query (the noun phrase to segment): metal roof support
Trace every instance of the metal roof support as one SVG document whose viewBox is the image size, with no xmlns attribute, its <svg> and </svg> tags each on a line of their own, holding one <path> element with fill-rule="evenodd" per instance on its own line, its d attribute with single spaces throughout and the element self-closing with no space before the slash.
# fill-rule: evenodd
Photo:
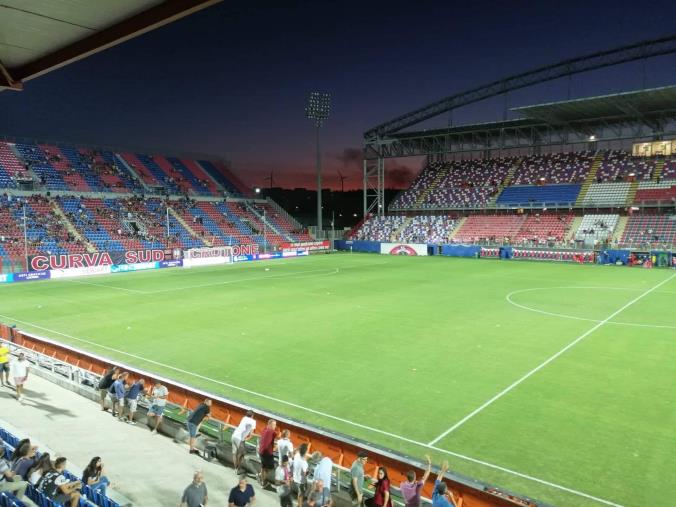
<svg viewBox="0 0 676 507">
<path fill-rule="evenodd" d="M 382 156 L 374 160 L 364 160 L 363 181 L 363 214 L 365 219 L 371 213 L 380 216 L 384 215 L 385 209 L 384 190 L 385 184 L 384 180 L 385 176 L 385 161 Z"/>
<path fill-rule="evenodd" d="M 0 60 L 0 89 L 7 89 L 19 91 L 23 89 L 23 84 L 19 81 L 15 81 L 12 77 L 10 73 Z"/>
</svg>

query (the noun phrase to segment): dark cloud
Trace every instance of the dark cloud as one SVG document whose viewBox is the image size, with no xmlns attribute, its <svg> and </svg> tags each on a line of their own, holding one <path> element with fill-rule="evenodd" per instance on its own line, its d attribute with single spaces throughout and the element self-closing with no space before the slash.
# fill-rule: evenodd
<svg viewBox="0 0 676 507">
<path fill-rule="evenodd" d="M 333 156 L 342 163 L 344 167 L 351 167 L 356 165 L 360 168 L 362 163 L 363 157 L 363 151 L 359 148 L 355 148 L 351 147 L 343 150 L 344 151 L 340 154 Z"/>
<path fill-rule="evenodd" d="M 388 187 L 401 188 L 408 187 L 414 178 L 414 171 L 410 167 L 403 165 L 397 165 L 386 170 L 386 186 Z"/>
</svg>

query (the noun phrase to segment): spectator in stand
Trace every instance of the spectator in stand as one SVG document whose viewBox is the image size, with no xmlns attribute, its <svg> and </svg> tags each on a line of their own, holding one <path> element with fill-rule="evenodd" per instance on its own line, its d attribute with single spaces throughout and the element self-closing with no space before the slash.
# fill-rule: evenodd
<svg viewBox="0 0 676 507">
<path fill-rule="evenodd" d="M 199 451 L 195 447 L 195 442 L 199 428 L 206 417 L 207 419 L 210 414 L 210 410 L 212 403 L 211 399 L 205 399 L 204 402 L 200 403 L 187 419 L 186 424 L 189 435 L 189 454 L 199 454 Z"/>
<path fill-rule="evenodd" d="M 36 463 L 28 470 L 27 477 L 28 482 L 32 485 L 35 486 L 38 482 L 44 473 L 52 469 L 53 465 L 51 461 L 51 457 L 49 453 L 45 452 L 40 457 Z"/>
<path fill-rule="evenodd" d="M 28 377 L 29 369 L 29 364 L 23 352 L 21 352 L 16 360 L 12 361 L 10 365 L 11 374 L 15 382 L 16 396 L 18 402 L 22 400 L 24 385 Z"/>
<path fill-rule="evenodd" d="M 13 455 L 11 464 L 12 470 L 22 480 L 26 480 L 28 476 L 28 471 L 37 463 L 38 459 L 36 456 L 37 452 L 37 446 L 33 446 L 27 438 L 22 444 L 18 446 Z"/>
<path fill-rule="evenodd" d="M 363 497 L 364 475 L 364 467 L 368 460 L 368 454 L 364 451 L 360 451 L 358 454 L 357 459 L 352 463 L 350 471 L 351 478 L 350 487 L 350 493 L 353 505 L 362 505 L 364 501 Z"/>
<path fill-rule="evenodd" d="M 254 489 L 249 483 L 248 485 L 246 476 L 241 476 L 238 485 L 231 489 L 229 496 L 228 503 L 229 507 L 252 507 L 254 504 L 256 499 Z"/>
<path fill-rule="evenodd" d="M 9 378 L 10 369 L 9 365 L 10 355 L 9 345 L 4 342 L 0 343 L 0 379 L 2 382 L 2 386 L 7 386 L 12 387 Z"/>
<path fill-rule="evenodd" d="M 168 389 L 160 381 L 156 381 L 152 389 L 151 396 L 151 406 L 147 413 L 147 417 L 155 417 L 156 419 L 154 427 L 150 432 L 156 434 L 163 417 L 163 412 L 165 408 L 168 395 Z"/>
<path fill-rule="evenodd" d="M 256 424 L 251 410 L 248 410 L 233 433 L 231 440 L 233 457 L 233 461 L 236 472 L 238 472 L 242 462 L 242 459 L 245 453 L 245 442 L 252 437 Z"/>
<path fill-rule="evenodd" d="M 323 457 L 321 452 L 318 451 L 312 454 L 312 461 L 316 464 L 313 475 L 314 481 L 321 481 L 323 484 L 325 497 L 330 499 L 330 491 L 332 480 L 333 461 L 328 457 Z"/>
<path fill-rule="evenodd" d="M 0 457 L 0 492 L 9 492 L 16 496 L 18 499 L 23 500 L 28 483 L 24 481 L 16 480 L 16 474 L 12 471 L 9 463 L 4 458 L 4 441 L 0 440 L 0 451 L 2 451 L 2 455 Z"/>
<path fill-rule="evenodd" d="M 329 489 L 325 487 L 323 481 L 320 479 L 315 479 L 313 486 L 308 496 L 307 501 L 305 505 L 307 507 L 331 507 L 332 501 L 330 494 Z"/>
<path fill-rule="evenodd" d="M 139 379 L 130 386 L 125 395 L 125 405 L 127 409 L 127 414 L 126 422 L 132 425 L 135 425 L 134 416 L 137 409 L 138 398 L 144 390 L 144 379 Z"/>
<path fill-rule="evenodd" d="M 432 507 L 455 507 L 456 504 L 452 494 L 448 489 L 446 483 L 442 482 L 444 474 L 448 469 L 448 462 L 444 461 L 435 481 L 435 486 L 432 499 Z"/>
<path fill-rule="evenodd" d="M 378 467 L 377 480 L 373 485 L 375 489 L 374 496 L 368 499 L 364 504 L 368 507 L 392 507 L 392 502 L 390 492 L 390 482 L 388 477 L 386 467 Z"/>
<path fill-rule="evenodd" d="M 421 491 L 431 472 L 431 459 L 429 455 L 425 455 L 427 462 L 427 468 L 421 480 L 417 482 L 415 471 L 411 470 L 407 472 L 406 477 L 408 479 L 400 484 L 400 490 L 405 502 L 405 507 L 420 507 L 421 495 Z"/>
<path fill-rule="evenodd" d="M 274 453 L 274 444 L 276 433 L 276 421 L 271 418 L 268 422 L 266 427 L 261 434 L 259 445 L 259 454 L 261 461 L 261 472 L 259 478 L 261 485 L 264 489 L 270 484 L 270 475 L 274 473 L 275 466 Z"/>
<path fill-rule="evenodd" d="M 100 404 L 103 411 L 108 410 L 105 406 L 105 401 L 108 394 L 108 390 L 113 383 L 118 373 L 119 369 L 117 366 L 113 366 L 107 371 L 100 380 L 98 387 L 100 395 Z"/>
<path fill-rule="evenodd" d="M 293 504 L 291 486 L 291 478 L 292 480 L 291 471 L 289 465 L 289 456 L 284 454 L 281 458 L 278 466 L 275 471 L 275 483 L 280 502 L 280 507 L 292 507 Z"/>
<path fill-rule="evenodd" d="M 77 507 L 80 499 L 80 490 L 83 484 L 79 481 L 69 481 L 63 474 L 66 468 L 66 458 L 60 457 L 55 461 L 53 469 L 44 473 L 37 486 L 38 490 L 50 499 L 65 505 L 69 503 L 71 507 Z"/>
<path fill-rule="evenodd" d="M 281 437 L 277 441 L 277 449 L 278 453 L 279 463 L 281 463 L 283 456 L 287 456 L 291 460 L 293 456 L 294 446 L 290 439 L 290 432 L 287 428 L 281 432 Z"/>
<path fill-rule="evenodd" d="M 110 482 L 107 477 L 103 475 L 104 471 L 104 467 L 101 458 L 97 456 L 91 459 L 89 463 L 83 472 L 82 481 L 83 484 L 89 486 L 93 491 L 97 491 L 106 496 L 106 489 L 110 486 Z"/>
<path fill-rule="evenodd" d="M 201 470 L 199 470 L 194 473 L 193 480 L 185 489 L 182 497 L 180 507 L 203 507 L 207 505 L 208 501 L 208 493 L 203 474 Z"/>
<path fill-rule="evenodd" d="M 111 396 L 112 404 L 111 412 L 113 417 L 118 417 L 122 421 L 122 414 L 124 410 L 125 382 L 129 372 L 123 372 L 118 376 L 110 387 L 109 390 Z"/>
<path fill-rule="evenodd" d="M 293 474 L 293 492 L 297 497 L 299 506 L 303 506 L 303 500 L 306 494 L 307 483 L 308 465 L 306 457 L 308 446 L 305 442 L 299 446 L 294 458 L 292 466 Z"/>
</svg>

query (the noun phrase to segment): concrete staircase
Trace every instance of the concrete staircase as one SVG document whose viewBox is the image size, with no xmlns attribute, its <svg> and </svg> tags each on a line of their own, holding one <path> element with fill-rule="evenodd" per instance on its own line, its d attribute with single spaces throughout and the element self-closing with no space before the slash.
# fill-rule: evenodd
<svg viewBox="0 0 676 507">
<path fill-rule="evenodd" d="M 412 222 L 413 218 L 414 217 L 406 217 L 404 221 L 401 226 L 400 226 L 394 231 L 393 232 L 390 237 L 390 240 L 394 242 L 398 242 L 399 240 L 399 236 L 404 229 Z"/>
<path fill-rule="evenodd" d="M 68 231 L 76 240 L 84 245 L 88 253 L 93 253 L 97 252 L 97 248 L 84 237 L 80 233 L 61 208 L 56 201 L 50 199 L 51 205 L 53 210 L 55 214 L 59 216 L 61 223 L 65 226 Z"/>
<path fill-rule="evenodd" d="M 507 174 L 498 189 L 498 192 L 487 202 L 487 207 L 495 207 L 497 202 L 498 198 L 504 189 L 510 185 L 514 177 L 515 172 L 521 164 L 523 158 L 518 158 L 510 168 L 507 173 Z"/>
<path fill-rule="evenodd" d="M 113 154 L 114 160 L 116 165 L 121 165 L 126 170 L 130 177 L 137 181 L 144 189 L 150 193 L 153 193 L 151 188 L 130 165 L 123 157 L 115 153 Z"/>
<path fill-rule="evenodd" d="M 660 181 L 661 177 L 666 161 L 663 159 L 658 159 L 656 162 L 652 178 L 653 181 Z"/>
<path fill-rule="evenodd" d="M 624 234 L 624 232 L 628 222 L 628 216 L 620 216 L 617 223 L 614 231 L 612 237 L 612 241 L 620 241 Z"/>
<path fill-rule="evenodd" d="M 250 212 L 255 216 L 263 223 L 265 224 L 269 231 L 283 238 L 287 241 L 293 241 L 293 238 L 286 234 L 282 231 L 278 230 L 267 218 L 267 217 L 260 213 L 247 201 L 245 204 L 249 212 Z"/>
<path fill-rule="evenodd" d="M 464 217 L 459 220 L 454 228 L 450 233 L 447 240 L 451 241 L 462 227 L 466 221 L 468 217 Z"/>
<path fill-rule="evenodd" d="M 421 193 L 413 204 L 413 208 L 418 208 L 425 200 L 427 196 L 432 190 L 436 189 L 441 181 L 445 178 L 448 173 L 447 167 L 441 167 L 437 172 L 434 179 L 430 185 Z"/>
<path fill-rule="evenodd" d="M 575 204 L 577 206 L 581 206 L 584 200 L 591 185 L 596 181 L 597 175 L 598 170 L 603 160 L 603 154 L 601 151 L 597 151 L 592 163 L 590 170 L 582 185 Z"/>
<path fill-rule="evenodd" d="M 171 215 L 184 227 L 193 238 L 198 239 L 202 241 L 209 247 L 213 247 L 213 242 L 205 237 L 201 237 L 180 215 L 180 214 L 175 211 L 171 206 L 168 206 L 168 210 Z"/>
<path fill-rule="evenodd" d="M 633 203 L 635 199 L 638 188 L 639 182 L 637 181 L 632 181 L 629 190 L 627 194 L 627 198 L 625 202 L 626 205 L 629 205 Z"/>
<path fill-rule="evenodd" d="M 576 233 L 580 226 L 582 222 L 583 218 L 582 216 L 576 216 L 570 225 L 570 229 L 568 231 L 565 236 L 565 241 L 567 242 L 574 238 Z"/>
</svg>

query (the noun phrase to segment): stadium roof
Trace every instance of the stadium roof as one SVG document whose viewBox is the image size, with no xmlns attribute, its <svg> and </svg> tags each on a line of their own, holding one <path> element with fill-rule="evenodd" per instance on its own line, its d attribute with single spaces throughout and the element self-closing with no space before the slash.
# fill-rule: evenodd
<svg viewBox="0 0 676 507">
<path fill-rule="evenodd" d="M 125 41 L 217 3 L 222 0 L 124 0 L 104 1 L 82 0 L 3 0 L 0 6 L 0 89 L 22 89 L 23 82 Z"/>
<path fill-rule="evenodd" d="M 615 119 L 627 117 L 649 117 L 654 115 L 676 110 L 676 85 L 651 89 L 557 102 L 513 108 L 511 110 L 519 113 L 527 118 L 538 120 L 548 123 L 567 123 L 579 121 L 602 119 Z"/>
</svg>

